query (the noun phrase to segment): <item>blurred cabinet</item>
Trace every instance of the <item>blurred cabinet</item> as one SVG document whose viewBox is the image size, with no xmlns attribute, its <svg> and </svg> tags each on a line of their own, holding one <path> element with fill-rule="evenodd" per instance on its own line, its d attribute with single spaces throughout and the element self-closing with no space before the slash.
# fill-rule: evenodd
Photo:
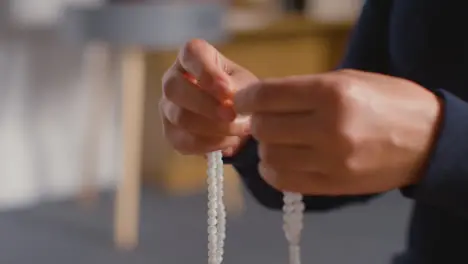
<svg viewBox="0 0 468 264">
<path fill-rule="evenodd" d="M 229 58 L 247 68 L 260 77 L 279 77 L 291 75 L 309 74 L 321 72 L 333 69 L 338 63 L 343 54 L 352 23 L 332 24 L 320 24 L 295 17 L 289 17 L 263 30 L 235 33 L 233 39 L 227 44 L 218 48 Z M 203 190 L 205 183 L 206 167 L 204 158 L 192 157 L 184 157 L 172 152 L 162 138 L 162 133 L 157 106 L 161 93 L 161 79 L 163 72 L 172 64 L 177 52 L 168 52 L 166 53 L 151 53 L 147 55 L 148 71 L 148 93 L 146 97 L 147 102 L 145 123 L 143 176 L 146 183 L 158 186 L 170 192 L 181 193 L 197 192 Z M 226 166 L 227 181 L 235 186 L 238 180 L 232 168 Z"/>
</svg>

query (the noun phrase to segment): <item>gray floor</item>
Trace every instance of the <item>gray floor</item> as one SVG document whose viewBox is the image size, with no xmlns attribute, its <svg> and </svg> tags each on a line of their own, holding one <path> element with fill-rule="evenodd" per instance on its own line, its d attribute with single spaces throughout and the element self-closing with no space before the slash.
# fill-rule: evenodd
<svg viewBox="0 0 468 264">
<path fill-rule="evenodd" d="M 111 224 L 112 214 L 111 195 L 105 195 L 99 207 L 93 210 L 84 210 L 72 202 L 48 204 L 28 210 L 0 214 L 0 264 L 155 264 L 206 263 L 205 206 L 205 199 L 203 195 L 186 198 L 165 197 L 146 190 L 142 203 L 143 207 L 141 247 L 133 253 L 122 253 L 114 250 L 111 240 L 112 228 Z M 383 264 L 388 263 L 393 254 L 403 247 L 404 235 L 410 208 L 410 204 L 397 193 L 392 193 L 365 206 L 358 206 L 323 215 L 312 214 L 307 216 L 303 245 L 304 263 L 331 264 Z M 273 264 L 286 263 L 287 258 L 281 226 L 281 214 L 260 208 L 249 196 L 246 212 L 242 216 L 230 219 L 225 264 L 254 263 L 269 263 Z"/>
</svg>

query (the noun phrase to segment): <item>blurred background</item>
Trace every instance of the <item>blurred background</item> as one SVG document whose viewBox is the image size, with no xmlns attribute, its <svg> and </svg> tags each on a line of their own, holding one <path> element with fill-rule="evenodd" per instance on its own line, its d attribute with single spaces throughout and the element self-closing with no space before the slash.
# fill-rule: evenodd
<svg viewBox="0 0 468 264">
<path fill-rule="evenodd" d="M 205 38 L 217 46 L 225 55 L 261 77 L 278 77 L 327 71 L 337 66 L 345 50 L 349 35 L 362 6 L 363 0 L 229 0 L 222 1 L 190 0 L 0 0 L 0 263 L 11 264 L 48 263 L 90 264 L 125 263 L 206 263 L 206 235 L 205 160 L 192 157 L 183 157 L 170 150 L 162 138 L 157 106 L 161 91 L 161 76 L 176 57 L 176 50 L 187 40 L 193 37 Z M 387 263 L 403 248 L 411 204 L 397 193 L 391 193 L 363 205 L 356 205 L 332 212 L 307 215 L 303 243 L 304 263 Z M 226 165 L 226 201 L 229 216 L 225 263 L 287 263 L 287 250 L 281 227 L 281 213 L 270 211 L 257 204 L 243 188 L 234 170 Z"/>
</svg>

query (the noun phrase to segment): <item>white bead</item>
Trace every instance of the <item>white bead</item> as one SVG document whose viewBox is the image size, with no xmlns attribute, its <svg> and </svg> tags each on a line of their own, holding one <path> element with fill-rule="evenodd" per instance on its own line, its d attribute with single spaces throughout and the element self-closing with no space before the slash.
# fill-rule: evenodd
<svg viewBox="0 0 468 264">
<path fill-rule="evenodd" d="M 211 218 L 216 217 L 217 213 L 216 210 L 208 210 L 208 217 Z"/>
<path fill-rule="evenodd" d="M 208 209 L 209 207 L 211 211 L 211 209 L 213 210 L 217 210 L 215 209 L 219 206 L 218 205 L 216 201 L 209 201 L 208 204 Z"/>
<path fill-rule="evenodd" d="M 225 232 L 225 224 L 226 216 L 225 207 L 223 201 L 223 197 L 224 193 L 223 188 L 223 168 L 222 155 L 220 151 L 208 154 L 208 168 L 207 172 L 208 176 L 207 180 L 208 188 L 208 242 L 208 264 L 220 264 L 223 260 Z"/>
<path fill-rule="evenodd" d="M 217 234 L 217 228 L 214 226 L 209 226 L 208 229 L 208 233 L 211 234 Z"/>
<path fill-rule="evenodd" d="M 289 244 L 289 260 L 290 264 L 301 264 L 300 255 L 300 251 L 299 242 L 300 244 L 301 231 L 303 228 L 303 214 L 305 207 L 302 201 L 302 195 L 295 193 L 285 192 L 283 199 L 284 203 L 283 210 L 283 222 L 284 220 L 283 228 L 286 238 Z"/>
<path fill-rule="evenodd" d="M 207 222 L 209 223 L 207 224 L 211 226 L 212 224 L 213 226 L 217 224 L 217 219 L 215 218 L 209 218 Z"/>
</svg>

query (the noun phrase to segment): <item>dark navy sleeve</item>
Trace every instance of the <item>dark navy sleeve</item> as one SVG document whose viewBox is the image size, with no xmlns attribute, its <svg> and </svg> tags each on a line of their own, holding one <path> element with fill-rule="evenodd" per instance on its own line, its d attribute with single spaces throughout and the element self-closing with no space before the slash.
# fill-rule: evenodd
<svg viewBox="0 0 468 264">
<path fill-rule="evenodd" d="M 339 68 L 345 68 L 371 72 L 375 72 L 384 74 L 388 74 L 388 51 L 390 18 L 393 0 L 367 0 L 364 5 L 358 21 L 354 29 L 344 58 Z"/>
<path fill-rule="evenodd" d="M 468 218 L 468 110 L 468 103 L 448 92 L 443 90 L 439 90 L 435 93 L 444 100 L 443 115 L 439 130 L 438 139 L 435 144 L 427 169 L 422 181 L 416 186 L 404 189 L 403 193 L 419 202 L 425 203 L 442 208 Z"/>
<path fill-rule="evenodd" d="M 365 3 L 358 21 L 351 37 L 350 43 L 343 62 L 339 68 L 351 68 L 359 70 L 384 73 L 387 70 L 382 66 L 387 64 L 387 42 L 389 16 L 392 0 L 370 0 Z M 259 161 L 257 154 L 257 142 L 251 137 L 239 154 L 232 158 L 226 158 L 223 162 L 232 164 L 240 175 L 245 185 L 252 195 L 263 205 L 269 208 L 280 209 L 283 205 L 281 193 L 270 186 L 261 178 L 257 169 Z M 307 210 L 327 210 L 337 208 L 352 203 L 364 202 L 376 196 L 374 195 L 367 195 L 363 196 L 343 196 L 335 197 L 313 196 L 308 196 L 304 198 Z"/>
<path fill-rule="evenodd" d="M 283 198 L 282 193 L 278 191 L 266 183 L 261 177 L 257 168 L 259 161 L 257 153 L 257 143 L 254 138 L 250 138 L 242 150 L 242 151 L 232 158 L 224 158 L 224 162 L 232 164 L 239 174 L 245 185 L 249 191 L 256 199 L 259 203 L 266 207 L 273 209 L 281 209 L 283 205 Z M 307 196 L 303 198 L 306 205 L 307 210 L 323 211 L 340 207 L 350 203 L 365 202 L 374 196 L 372 195 L 368 195 L 364 196 L 342 196 L 336 197 L 314 196 Z"/>
</svg>

